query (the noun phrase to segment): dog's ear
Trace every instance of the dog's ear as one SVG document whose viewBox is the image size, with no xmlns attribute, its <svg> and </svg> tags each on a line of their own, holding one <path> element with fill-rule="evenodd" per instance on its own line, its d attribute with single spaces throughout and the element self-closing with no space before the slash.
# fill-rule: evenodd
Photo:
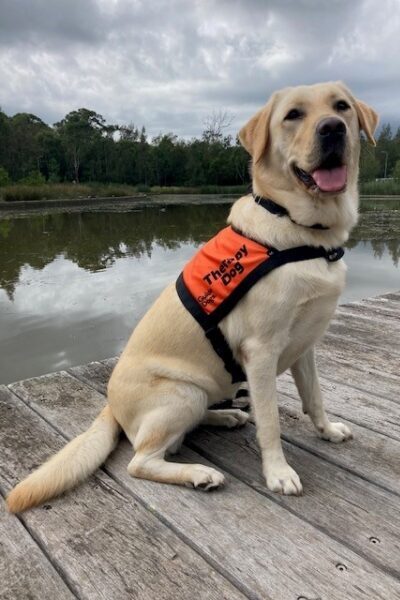
<svg viewBox="0 0 400 600">
<path fill-rule="evenodd" d="M 262 109 L 257 112 L 239 132 L 239 140 L 243 146 L 252 157 L 254 163 L 257 163 L 262 157 L 267 147 L 269 132 L 269 126 L 272 110 L 272 98 Z"/>
<path fill-rule="evenodd" d="M 360 130 L 364 131 L 368 140 L 372 145 L 376 146 L 376 142 L 374 138 L 374 134 L 379 120 L 378 114 L 367 104 L 355 98 L 347 86 L 341 81 L 334 82 L 345 91 L 351 99 L 357 112 Z"/>
<path fill-rule="evenodd" d="M 359 100 L 355 99 L 355 106 L 359 122 L 360 129 L 364 131 L 369 141 L 372 145 L 376 146 L 376 142 L 374 138 L 374 133 L 376 129 L 379 119 L 378 114 L 369 106 L 365 103 Z"/>
</svg>

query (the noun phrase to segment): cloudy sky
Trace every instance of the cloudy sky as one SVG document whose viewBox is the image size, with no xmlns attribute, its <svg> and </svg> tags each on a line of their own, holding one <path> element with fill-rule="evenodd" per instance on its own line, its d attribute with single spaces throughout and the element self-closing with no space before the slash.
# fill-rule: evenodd
<svg viewBox="0 0 400 600">
<path fill-rule="evenodd" d="M 344 80 L 360 98 L 374 106 L 381 113 L 383 121 L 400 122 L 400 0 L 235 0 L 0 0 L 0 106 L 8 114 L 23 111 L 35 113 L 48 123 L 53 123 L 73 109 L 84 107 L 96 110 L 110 122 L 144 124 L 151 134 L 172 131 L 185 138 L 200 134 L 206 117 L 214 111 L 227 111 L 232 117 L 231 133 L 235 132 L 275 89 L 289 85 L 339 79 Z"/>
</svg>

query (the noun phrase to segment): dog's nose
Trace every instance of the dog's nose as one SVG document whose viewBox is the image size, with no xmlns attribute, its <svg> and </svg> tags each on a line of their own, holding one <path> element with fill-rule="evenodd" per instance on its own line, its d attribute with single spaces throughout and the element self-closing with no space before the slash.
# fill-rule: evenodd
<svg viewBox="0 0 400 600">
<path fill-rule="evenodd" d="M 317 134 L 322 138 L 334 137 L 333 138 L 344 136 L 346 132 L 346 125 L 342 120 L 335 117 L 329 117 L 321 120 L 318 124 L 316 130 Z"/>
</svg>

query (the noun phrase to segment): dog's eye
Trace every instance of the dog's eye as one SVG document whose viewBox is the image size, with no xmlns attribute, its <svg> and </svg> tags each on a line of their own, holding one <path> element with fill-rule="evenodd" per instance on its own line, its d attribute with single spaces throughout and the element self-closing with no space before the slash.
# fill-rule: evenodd
<svg viewBox="0 0 400 600">
<path fill-rule="evenodd" d="M 335 107 L 337 111 L 344 111 L 350 108 L 350 105 L 344 100 L 340 100 L 336 103 Z"/>
<path fill-rule="evenodd" d="M 284 120 L 295 120 L 300 119 L 303 115 L 303 114 L 300 110 L 296 109 L 291 109 L 286 115 Z"/>
</svg>

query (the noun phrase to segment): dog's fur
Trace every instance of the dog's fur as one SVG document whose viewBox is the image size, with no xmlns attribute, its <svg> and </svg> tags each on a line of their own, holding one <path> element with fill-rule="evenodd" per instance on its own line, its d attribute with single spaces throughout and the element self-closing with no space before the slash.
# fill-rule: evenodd
<svg viewBox="0 0 400 600">
<path fill-rule="evenodd" d="M 108 405 L 89 429 L 12 490 L 7 501 L 10 512 L 18 512 L 38 504 L 78 483 L 100 466 L 115 445 L 121 426 L 134 447 L 134 457 L 127 468 L 131 475 L 161 482 L 190 485 L 207 489 L 224 484 L 224 476 L 215 469 L 199 464 L 183 464 L 165 461 L 165 454 L 178 449 L 186 433 L 201 423 L 231 427 L 244 424 L 249 416 L 240 410 L 209 410 L 209 406 L 236 393 L 222 362 L 215 354 L 203 331 L 178 298 L 175 285 L 170 284 L 135 329 L 111 377 L 108 388 Z M 286 89 L 277 92 L 240 132 L 240 140 L 252 157 L 253 190 L 256 194 L 270 198 L 285 207 L 296 224 L 287 217 L 279 218 L 255 203 L 251 195 L 240 198 L 232 207 L 228 222 L 237 227 L 246 235 L 262 243 L 280 249 L 303 245 L 322 246 L 328 249 L 345 243 L 357 219 L 358 200 L 357 187 L 360 129 L 373 144 L 373 134 L 377 124 L 377 114 L 369 107 L 356 99 L 341 82 Z M 266 482 L 270 490 L 286 494 L 301 494 L 302 488 L 298 474 L 287 464 L 281 447 L 276 388 L 276 376 L 290 367 L 301 397 L 304 411 L 308 413 L 320 437 L 338 443 L 352 437 L 347 425 L 329 422 L 323 406 L 314 357 L 314 345 L 324 332 L 332 316 L 345 282 L 344 261 L 330 263 L 320 258 L 283 266 L 260 280 L 220 324 L 237 361 L 246 369 Z M 316 127 L 326 117 L 337 117 L 345 123 L 346 131 L 343 159 L 348 172 L 346 189 L 333 193 L 322 192 L 315 186 L 309 188 L 294 174 L 294 164 L 308 172 L 318 167 L 321 157 Z M 302 117 L 288 121 L 285 116 L 291 109 L 301 107 Z M 337 100 L 345 100 L 350 107 L 346 110 L 338 110 Z M 330 227 L 326 231 L 307 227 L 316 223 Z"/>
</svg>

